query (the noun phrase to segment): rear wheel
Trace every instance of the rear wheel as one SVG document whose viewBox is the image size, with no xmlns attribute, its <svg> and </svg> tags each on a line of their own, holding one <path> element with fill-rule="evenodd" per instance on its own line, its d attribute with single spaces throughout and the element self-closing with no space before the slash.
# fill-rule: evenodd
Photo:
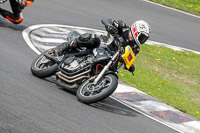
<svg viewBox="0 0 200 133">
<path fill-rule="evenodd" d="M 85 81 L 78 89 L 76 95 L 78 100 L 81 102 L 88 104 L 98 102 L 106 98 L 112 94 L 116 89 L 118 84 L 118 80 L 116 76 L 112 74 L 108 74 L 101 78 L 99 81 L 96 85 L 91 82 L 88 80 Z"/>
<path fill-rule="evenodd" d="M 42 54 L 38 56 L 37 56 L 36 60 L 35 58 L 31 66 L 31 71 L 33 75 L 40 78 L 44 78 L 54 75 L 56 73 L 58 66 L 59 65 L 54 62 L 48 59 Z"/>
</svg>

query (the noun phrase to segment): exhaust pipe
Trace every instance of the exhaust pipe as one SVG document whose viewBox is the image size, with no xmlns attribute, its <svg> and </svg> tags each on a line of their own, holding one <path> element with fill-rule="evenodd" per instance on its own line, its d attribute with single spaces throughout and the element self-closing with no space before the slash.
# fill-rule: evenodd
<svg viewBox="0 0 200 133">
<path fill-rule="evenodd" d="M 68 83 L 72 83 L 81 79 L 86 78 L 90 78 L 89 72 L 92 70 L 90 69 L 86 71 L 77 75 L 73 76 L 68 76 L 64 74 L 60 71 L 56 73 L 56 76 L 60 79 Z"/>
</svg>

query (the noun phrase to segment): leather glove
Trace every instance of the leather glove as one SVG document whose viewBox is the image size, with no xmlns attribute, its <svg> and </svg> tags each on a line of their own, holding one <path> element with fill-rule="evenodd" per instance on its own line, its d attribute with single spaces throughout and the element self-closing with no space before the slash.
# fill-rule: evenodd
<svg viewBox="0 0 200 133">
<path fill-rule="evenodd" d="M 125 22 L 121 20 L 118 20 L 118 24 L 120 28 L 126 28 L 127 27 Z"/>
<path fill-rule="evenodd" d="M 111 25 L 107 25 L 106 28 L 106 29 L 111 35 L 115 35 L 118 34 L 118 30 L 115 26 Z"/>
</svg>

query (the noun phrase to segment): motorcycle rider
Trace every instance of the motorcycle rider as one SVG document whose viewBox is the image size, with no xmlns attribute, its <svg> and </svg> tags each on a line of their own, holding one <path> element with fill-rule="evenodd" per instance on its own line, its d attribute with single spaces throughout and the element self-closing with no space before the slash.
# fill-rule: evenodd
<svg viewBox="0 0 200 133">
<path fill-rule="evenodd" d="M 130 27 L 126 25 L 126 23 L 121 20 L 117 21 L 110 18 L 108 19 L 103 19 L 102 22 L 105 26 L 106 30 L 113 36 L 118 35 L 123 38 L 123 45 L 124 47 L 128 45 L 132 47 L 134 54 L 136 55 L 139 53 L 140 49 L 140 45 L 144 43 L 149 38 L 151 30 L 150 26 L 146 21 L 142 20 L 137 21 L 133 23 Z M 62 43 L 62 44 L 57 46 L 54 48 L 49 50 L 49 53 L 56 55 L 61 55 L 63 51 L 78 47 L 85 47 L 89 49 L 92 49 L 98 47 L 100 43 L 100 39 L 94 34 L 93 34 L 86 33 L 82 35 L 74 40 L 67 42 Z M 116 50 L 117 48 L 116 43 L 113 42 L 107 46 L 112 50 Z M 129 71 L 133 72 L 135 69 L 134 65 L 132 65 L 129 69 Z"/>
<path fill-rule="evenodd" d="M 18 24 L 22 22 L 23 20 L 23 14 L 22 10 L 26 7 L 31 5 L 34 1 L 35 0 L 10 0 L 10 3 L 13 13 L 10 12 L 1 8 L 0 9 L 0 15 L 2 15 L 2 16 L 15 24 Z"/>
<path fill-rule="evenodd" d="M 149 38 L 151 30 L 150 26 L 147 22 L 143 20 L 139 20 L 133 23 L 130 27 L 126 25 L 126 23 L 124 21 L 120 20 L 116 21 L 112 19 L 106 19 L 102 20 L 103 24 L 104 24 L 106 29 L 109 33 L 113 35 L 117 34 L 121 37 L 122 37 L 124 41 L 123 42 L 123 47 L 127 46 L 127 45 L 131 46 L 135 55 L 137 55 L 139 53 L 140 49 L 140 45 L 146 42 L 147 39 Z M 115 47 L 114 45 L 116 44 L 112 43 L 110 45 L 111 48 Z"/>
</svg>

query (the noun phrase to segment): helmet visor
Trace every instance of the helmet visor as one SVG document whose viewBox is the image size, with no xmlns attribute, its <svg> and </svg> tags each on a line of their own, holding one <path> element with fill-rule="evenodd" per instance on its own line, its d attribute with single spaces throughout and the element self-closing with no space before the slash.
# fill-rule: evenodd
<svg viewBox="0 0 200 133">
<path fill-rule="evenodd" d="M 140 34 L 138 38 L 138 40 L 140 43 L 141 44 L 145 43 L 146 41 L 149 37 L 150 36 L 145 35 L 147 34 L 141 33 Z"/>
</svg>

